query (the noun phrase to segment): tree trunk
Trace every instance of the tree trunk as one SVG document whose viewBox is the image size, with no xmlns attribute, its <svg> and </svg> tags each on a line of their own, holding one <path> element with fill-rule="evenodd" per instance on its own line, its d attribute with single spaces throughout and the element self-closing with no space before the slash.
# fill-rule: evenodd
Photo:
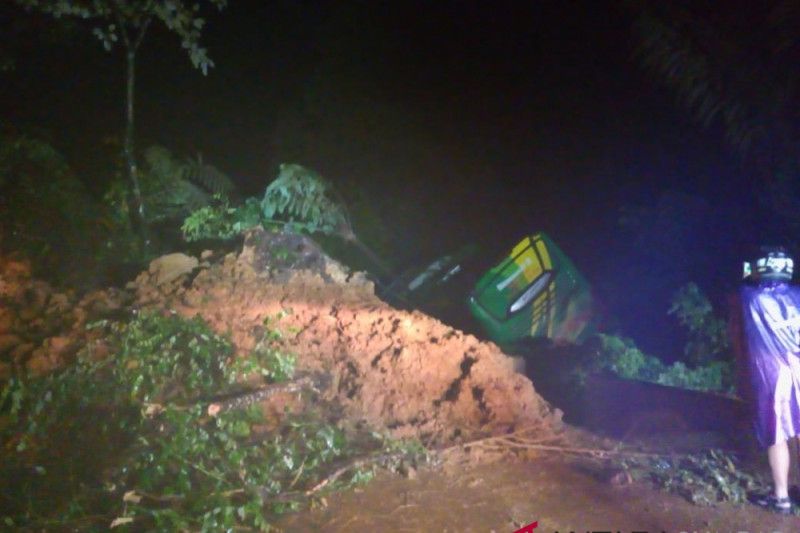
<svg viewBox="0 0 800 533">
<path fill-rule="evenodd" d="M 134 98 L 135 76 L 135 58 L 136 50 L 129 47 L 126 54 L 127 59 L 126 80 L 126 126 L 124 142 L 124 152 L 128 174 L 130 188 L 128 202 L 130 220 L 133 231 L 137 234 L 145 251 L 149 248 L 149 233 L 145 216 L 145 208 L 142 196 L 137 167 L 134 144 Z"/>
</svg>

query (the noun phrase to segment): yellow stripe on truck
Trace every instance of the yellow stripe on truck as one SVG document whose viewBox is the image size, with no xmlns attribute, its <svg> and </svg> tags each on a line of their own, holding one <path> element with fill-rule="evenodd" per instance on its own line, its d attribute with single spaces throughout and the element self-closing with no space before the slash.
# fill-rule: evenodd
<svg viewBox="0 0 800 533">
<path fill-rule="evenodd" d="M 546 247 L 544 242 L 541 238 L 537 238 L 535 243 L 536 247 L 540 254 L 542 258 L 544 265 L 544 270 L 549 270 L 552 268 L 552 264 L 549 253 Z"/>
</svg>

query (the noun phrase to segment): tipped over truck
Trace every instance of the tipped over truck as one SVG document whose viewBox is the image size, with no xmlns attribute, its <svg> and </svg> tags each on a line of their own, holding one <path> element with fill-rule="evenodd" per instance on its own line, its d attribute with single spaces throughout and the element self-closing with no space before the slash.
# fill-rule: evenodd
<svg viewBox="0 0 800 533">
<path fill-rule="evenodd" d="M 571 261 L 545 233 L 539 232 L 522 239 L 500 263 L 490 269 L 478 281 L 469 299 L 469 308 L 490 339 L 501 346 L 509 346 L 527 337 L 544 337 L 557 342 L 581 343 L 596 333 L 596 323 L 590 286 Z"/>
</svg>

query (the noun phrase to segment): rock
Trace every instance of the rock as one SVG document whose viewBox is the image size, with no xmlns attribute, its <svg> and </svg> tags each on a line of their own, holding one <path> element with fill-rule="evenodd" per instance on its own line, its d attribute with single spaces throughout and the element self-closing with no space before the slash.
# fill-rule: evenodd
<svg viewBox="0 0 800 533">
<path fill-rule="evenodd" d="M 47 351 L 49 359 L 62 363 L 66 362 L 66 359 L 70 358 L 77 352 L 78 346 L 73 338 L 65 336 L 55 336 L 46 340 L 43 346 Z"/>
<path fill-rule="evenodd" d="M 120 311 L 125 303 L 125 292 L 113 289 L 95 290 L 87 295 L 79 302 L 79 307 L 85 310 L 89 317 L 105 316 L 116 311 Z"/>
<path fill-rule="evenodd" d="M 349 269 L 340 263 L 330 258 L 325 258 L 324 272 L 336 283 L 342 284 L 347 283 L 350 276 Z"/>
<path fill-rule="evenodd" d="M 40 376 L 59 368 L 60 362 L 49 357 L 48 351 L 43 346 L 33 351 L 29 359 L 25 365 L 29 373 L 34 376 Z"/>
<path fill-rule="evenodd" d="M 205 261 L 210 259 L 214 254 L 215 253 L 211 250 L 205 250 L 201 252 L 200 258 Z"/>
<path fill-rule="evenodd" d="M 199 266 L 199 262 L 196 258 L 180 253 L 173 253 L 158 258 L 152 261 L 149 266 L 148 272 L 155 277 L 155 285 L 160 285 L 168 283 L 178 278 L 182 275 L 190 273 Z"/>
</svg>

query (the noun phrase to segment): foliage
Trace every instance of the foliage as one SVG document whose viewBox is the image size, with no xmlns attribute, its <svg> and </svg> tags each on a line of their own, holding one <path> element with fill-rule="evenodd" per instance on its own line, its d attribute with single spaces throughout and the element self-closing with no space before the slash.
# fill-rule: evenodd
<svg viewBox="0 0 800 533">
<path fill-rule="evenodd" d="M 346 239 L 354 239 L 343 205 L 331 198 L 331 188 L 320 175 L 297 164 L 282 164 L 277 178 L 268 185 L 261 201 L 249 197 L 240 207 L 231 206 L 228 200 L 220 197 L 217 204 L 196 210 L 187 217 L 182 227 L 184 237 L 190 241 L 208 238 L 229 239 L 258 224 L 266 226 L 285 226 L 296 231 L 319 232 L 325 234 L 338 234 Z"/>
<path fill-rule="evenodd" d="M 141 247 L 146 249 L 151 245 L 145 205 L 140 183 L 134 145 L 134 99 L 136 54 L 153 21 L 180 38 L 182 48 L 186 50 L 193 65 L 205 74 L 213 64 L 200 42 L 201 32 L 206 20 L 199 16 L 200 2 L 185 2 L 181 0 L 156 0 L 145 2 L 137 0 L 14 0 L 17 5 L 60 19 L 71 18 L 88 21 L 91 25 L 93 34 L 101 41 L 106 50 L 110 50 L 116 42 L 121 42 L 125 50 L 126 72 L 125 105 L 126 117 L 123 152 L 126 161 L 128 184 L 128 193 L 125 197 L 128 206 L 127 213 L 130 218 L 131 236 L 139 237 Z M 208 0 L 209 4 L 220 10 L 227 6 L 227 0 Z"/>
<path fill-rule="evenodd" d="M 787 149 L 797 132 L 791 125 L 796 118 L 797 74 L 794 55 L 797 51 L 799 10 L 789 2 L 764 2 L 763 9 L 734 12 L 725 17 L 712 17 L 688 3 L 683 5 L 672 3 L 636 3 L 635 31 L 639 38 L 638 54 L 643 64 L 674 90 L 682 103 L 701 123 L 708 125 L 717 120 L 725 126 L 727 140 L 741 152 Z"/>
<path fill-rule="evenodd" d="M 188 214 L 209 204 L 213 194 L 231 195 L 236 189 L 228 177 L 214 168 L 199 161 L 180 161 L 167 148 L 155 145 L 149 147 L 143 152 L 144 166 L 140 175 L 141 191 L 144 201 L 148 203 L 147 223 L 154 224 L 165 221 L 180 220 Z M 112 208 L 120 224 L 126 223 L 127 219 L 125 197 L 126 192 L 124 183 L 118 178 L 112 185 L 106 195 L 106 201 Z"/>
<path fill-rule="evenodd" d="M 180 160 L 164 147 L 154 145 L 146 149 L 143 154 L 144 165 L 140 174 L 140 189 L 143 200 L 148 206 L 145 219 L 148 225 L 159 225 L 161 239 L 170 237 L 170 228 L 189 214 L 199 212 L 198 222 L 205 220 L 218 220 L 217 216 L 203 218 L 209 212 L 216 213 L 215 209 L 223 209 L 218 204 L 225 203 L 221 195 L 235 195 L 235 187 L 230 178 L 211 165 L 205 164 L 200 160 Z M 118 177 L 111 184 L 104 197 L 113 231 L 107 246 L 108 254 L 118 258 L 122 256 L 133 263 L 148 258 L 140 246 L 130 222 L 129 206 L 127 200 L 128 188 L 122 178 Z M 149 255 L 160 253 L 159 243 L 154 243 Z M 166 243 L 165 247 L 172 247 L 175 243 Z"/>
<path fill-rule="evenodd" d="M 241 234 L 245 230 L 262 224 L 260 203 L 254 198 L 247 198 L 243 205 L 235 207 L 231 205 L 229 200 L 219 195 L 215 195 L 213 204 L 194 210 L 184 221 L 181 230 L 186 240 L 191 242 L 206 239 L 229 239 Z"/>
<path fill-rule="evenodd" d="M 106 530 L 111 525 L 133 524 L 138 529 L 165 531 L 187 530 L 220 531 L 234 528 L 269 529 L 269 515 L 294 509 L 305 500 L 304 491 L 318 482 L 331 463 L 348 455 L 347 443 L 342 431 L 310 414 L 288 419 L 283 427 L 269 431 L 260 408 L 226 410 L 209 417 L 207 410 L 210 401 L 240 389 L 242 376 L 255 373 L 273 379 L 287 379 L 293 372 L 293 359 L 275 349 L 268 335 L 253 354 L 232 364 L 233 348 L 228 340 L 211 332 L 199 318 L 187 320 L 171 315 L 140 313 L 126 323 L 100 322 L 93 327 L 106 332 L 113 357 L 98 361 L 83 353 L 76 365 L 60 373 L 36 379 L 12 378 L 0 393 L 0 411 L 8 420 L 0 429 L 5 453 L 0 475 L 7 484 L 14 478 L 20 500 L 3 502 L 5 523 L 11 527 L 46 528 L 48 524 L 70 525 L 84 529 Z M 364 472 L 358 471 L 334 487 L 364 479 Z"/>
<path fill-rule="evenodd" d="M 141 2 L 133 0 L 14 0 L 19 5 L 30 10 L 36 10 L 58 19 L 70 17 L 91 21 L 93 34 L 99 39 L 106 50 L 111 50 L 120 40 L 126 47 L 135 42 L 153 20 L 157 20 L 168 30 L 180 38 L 182 47 L 186 50 L 193 65 L 205 74 L 209 68 L 214 66 L 205 49 L 200 44 L 201 31 L 205 25 L 205 20 L 198 15 L 199 4 L 195 2 L 186 2 L 179 0 L 162 0 L 150 2 Z M 207 0 L 211 5 L 221 10 L 227 5 L 227 0 Z"/>
<path fill-rule="evenodd" d="M 777 213 L 782 219 L 772 231 L 786 239 L 794 239 L 800 224 L 798 213 L 800 194 L 797 187 L 800 164 L 797 154 L 800 132 L 797 127 L 800 72 L 796 61 L 800 38 L 800 10 L 797 3 L 789 0 L 773 0 L 751 5 L 752 9 L 732 10 L 724 14 L 714 13 L 693 2 L 628 2 L 635 12 L 634 30 L 638 38 L 638 55 L 643 65 L 676 94 L 680 102 L 696 120 L 706 126 L 719 123 L 724 129 L 725 139 L 750 166 L 749 174 L 761 201 L 760 209 L 772 219 Z"/>
<path fill-rule="evenodd" d="M 721 450 L 711 449 L 704 452 L 683 456 L 637 457 L 625 458 L 620 465 L 636 478 L 649 480 L 659 487 L 682 496 L 694 504 L 708 506 L 724 502 L 740 505 L 748 502 L 748 494 L 767 490 L 768 484 L 745 471 L 735 456 Z"/>
<path fill-rule="evenodd" d="M 709 300 L 694 283 L 689 283 L 677 291 L 673 298 L 672 303 L 668 313 L 677 317 L 680 323 L 688 330 L 689 338 L 685 347 L 685 354 L 687 361 L 693 364 L 706 364 L 718 358 L 729 349 L 729 342 L 726 321 L 715 316 L 713 308 Z"/>
<path fill-rule="evenodd" d="M 580 372 L 594 371 L 608 369 L 624 379 L 635 379 L 684 388 L 697 390 L 723 392 L 733 392 L 734 371 L 730 362 L 717 361 L 690 368 L 680 361 L 667 366 L 657 358 L 644 353 L 636 347 L 634 342 L 630 339 L 613 335 L 599 334 L 600 348 L 598 356 L 590 361 L 588 369 L 580 367 Z"/>
<path fill-rule="evenodd" d="M 350 228 L 342 205 L 331 199 L 331 189 L 327 182 L 317 173 L 296 164 L 282 164 L 277 178 L 269 184 L 261 201 L 262 212 L 266 220 L 282 220 L 293 226 L 297 226 L 310 232 L 318 232 L 330 234 Z M 353 233 L 342 234 L 346 237 Z"/>
</svg>

